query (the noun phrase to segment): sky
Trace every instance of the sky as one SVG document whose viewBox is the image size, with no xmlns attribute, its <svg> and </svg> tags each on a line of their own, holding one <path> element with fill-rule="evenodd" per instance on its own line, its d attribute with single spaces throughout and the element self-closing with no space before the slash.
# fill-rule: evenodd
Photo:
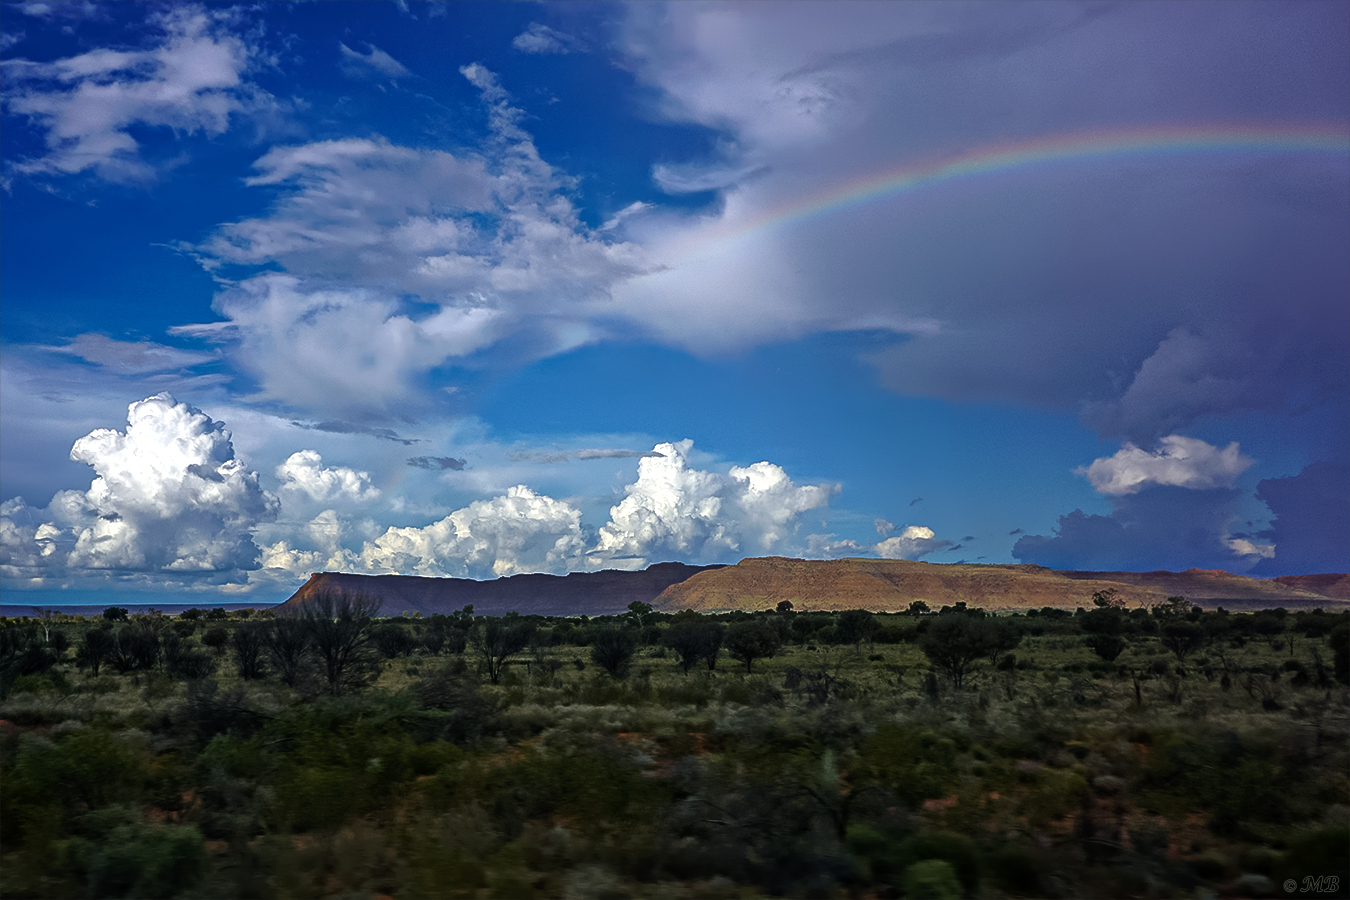
<svg viewBox="0 0 1350 900">
<path fill-rule="evenodd" d="M 642 567 L 656 562 L 731 563 L 748 556 L 873 557 L 1101 570 L 1220 569 L 1262 577 L 1350 569 L 1350 2 L 705 3 L 0 3 L 0 588 L 17 602 L 282 600 L 316 570 L 468 577 Z"/>
</svg>

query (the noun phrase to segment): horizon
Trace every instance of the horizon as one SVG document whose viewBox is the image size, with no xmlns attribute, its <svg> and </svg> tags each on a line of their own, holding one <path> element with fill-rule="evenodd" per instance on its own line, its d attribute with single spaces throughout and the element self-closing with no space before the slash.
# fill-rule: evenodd
<svg viewBox="0 0 1350 900">
<path fill-rule="evenodd" d="M 5 192 L 0 275 L 0 587 L 15 605 L 229 604 L 279 602 L 319 571 L 475 579 L 645 568 L 659 560 L 728 566 L 743 558 L 886 559 L 1092 572 L 1216 570 L 1257 578 L 1350 572 L 1350 3 L 1206 5 L 1168 0 L 1152 4 L 639 4 L 351 3 L 334 6 L 8 2 L 0 5 L 0 185 Z"/>
</svg>

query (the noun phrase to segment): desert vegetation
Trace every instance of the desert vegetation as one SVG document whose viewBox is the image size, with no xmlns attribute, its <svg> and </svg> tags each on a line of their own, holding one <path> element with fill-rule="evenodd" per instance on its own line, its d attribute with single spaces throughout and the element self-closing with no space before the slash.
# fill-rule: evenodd
<svg viewBox="0 0 1350 900">
<path fill-rule="evenodd" d="M 998 617 L 959 605 L 891 614 L 774 611 L 717 615 L 659 613 L 637 602 L 624 615 L 592 618 L 456 615 L 378 617 L 371 597 L 329 591 L 287 615 L 251 611 L 134 615 L 113 607 L 98 621 L 57 615 L 0 622 L 0 891 L 7 897 L 929 897 L 1346 896 L 1350 846 L 1350 615 L 1318 612 L 1235 614 L 1197 609 L 1182 599 L 1129 609 L 1108 591 L 1087 598 L 1077 614 L 1049 609 Z"/>
</svg>

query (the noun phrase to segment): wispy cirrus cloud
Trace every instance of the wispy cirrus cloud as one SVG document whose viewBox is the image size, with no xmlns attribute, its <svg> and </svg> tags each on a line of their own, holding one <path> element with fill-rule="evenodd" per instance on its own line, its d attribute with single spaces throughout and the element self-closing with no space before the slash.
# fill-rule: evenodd
<svg viewBox="0 0 1350 900">
<path fill-rule="evenodd" d="M 220 134 L 230 127 L 231 118 L 268 104 L 270 96 L 245 78 L 256 54 L 232 28 L 233 14 L 185 4 L 151 15 L 150 22 L 159 33 L 149 48 L 125 49 L 100 48 L 51 62 L 10 59 L 0 64 L 9 85 L 3 101 L 8 112 L 26 117 L 43 132 L 47 152 L 41 156 L 13 162 L 9 168 L 18 175 L 69 175 L 91 170 L 109 181 L 144 181 L 156 173 L 155 163 L 144 158 L 142 141 L 132 133 L 139 128 L 162 128 L 184 133 Z M 80 4 L 34 4 L 48 11 L 73 9 Z"/>
</svg>

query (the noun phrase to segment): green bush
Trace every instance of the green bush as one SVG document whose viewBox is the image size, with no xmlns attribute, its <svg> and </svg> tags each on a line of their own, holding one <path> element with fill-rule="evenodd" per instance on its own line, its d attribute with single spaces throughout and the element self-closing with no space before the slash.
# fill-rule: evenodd
<svg viewBox="0 0 1350 900">
<path fill-rule="evenodd" d="M 204 871 L 205 855 L 202 835 L 194 827 L 170 825 L 155 829 L 138 824 L 124 824 L 113 828 L 96 841 L 80 838 L 71 839 L 66 848 L 66 860 L 70 870 L 87 882 L 91 895 L 102 898 L 144 898 L 148 900 L 164 900 L 181 894 L 199 881 Z"/>
<path fill-rule="evenodd" d="M 935 859 L 928 859 L 913 864 L 906 870 L 904 880 L 905 895 L 912 900 L 961 900 L 961 885 L 952 866 L 946 861 Z"/>
</svg>

